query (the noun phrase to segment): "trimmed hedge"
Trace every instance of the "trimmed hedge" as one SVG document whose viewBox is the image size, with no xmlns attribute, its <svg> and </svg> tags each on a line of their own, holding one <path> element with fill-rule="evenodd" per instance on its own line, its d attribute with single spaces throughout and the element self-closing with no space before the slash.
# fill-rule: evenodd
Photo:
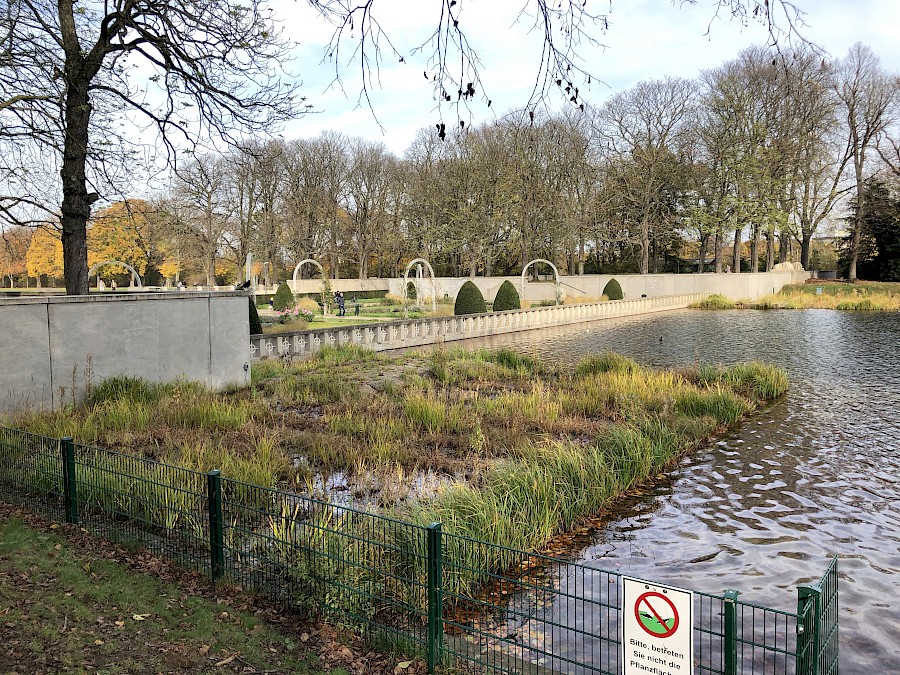
<svg viewBox="0 0 900 675">
<path fill-rule="evenodd" d="M 249 331 L 251 335 L 263 334 L 263 331 L 259 315 L 255 304 L 252 297 L 248 297 L 249 309 Z"/>
<path fill-rule="evenodd" d="M 520 297 L 511 281 L 506 279 L 500 287 L 495 297 L 492 307 L 493 311 L 501 311 L 521 309 Z"/>
<path fill-rule="evenodd" d="M 619 300 L 624 299 L 624 294 L 618 281 L 612 278 L 605 286 L 602 293 L 610 300 Z"/>
<path fill-rule="evenodd" d="M 273 302 L 273 309 L 276 311 L 282 311 L 286 309 L 293 308 L 295 305 L 295 300 L 292 292 L 286 283 L 282 282 L 279 286 L 275 294 Z"/>
<path fill-rule="evenodd" d="M 466 281 L 461 288 L 456 298 L 454 309 L 454 315 L 460 315 L 486 313 L 487 309 L 482 293 L 472 281 Z"/>
</svg>

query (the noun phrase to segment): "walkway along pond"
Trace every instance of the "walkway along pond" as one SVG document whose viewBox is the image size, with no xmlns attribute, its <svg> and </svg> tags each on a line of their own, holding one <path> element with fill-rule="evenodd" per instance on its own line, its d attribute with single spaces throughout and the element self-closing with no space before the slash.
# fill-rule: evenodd
<svg viewBox="0 0 900 675">
<path fill-rule="evenodd" d="M 573 557 L 581 564 L 710 592 L 736 587 L 745 599 L 792 610 L 793 587 L 816 578 L 831 555 L 840 555 L 841 587 L 840 609 L 841 673 L 847 675 L 900 673 L 900 366 L 900 314 L 819 310 L 714 312 L 687 310 L 647 317 L 636 317 L 475 341 L 466 346 L 511 346 L 549 361 L 571 361 L 605 350 L 615 350 L 653 367 L 763 359 L 787 369 L 791 383 L 787 398 L 743 424 L 735 434 L 684 460 L 676 472 L 628 510 L 597 526 Z"/>
</svg>

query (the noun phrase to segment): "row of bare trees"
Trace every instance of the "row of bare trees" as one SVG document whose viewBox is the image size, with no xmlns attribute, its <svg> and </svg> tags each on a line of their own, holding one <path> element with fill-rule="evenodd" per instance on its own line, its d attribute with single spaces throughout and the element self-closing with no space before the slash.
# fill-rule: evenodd
<svg viewBox="0 0 900 675">
<path fill-rule="evenodd" d="M 653 272 L 664 259 L 689 250 L 701 269 L 740 271 L 742 262 L 753 271 L 785 261 L 793 247 L 808 267 L 811 240 L 848 194 L 858 199 L 861 184 L 897 152 L 898 78 L 884 70 L 867 46 L 855 45 L 844 59 L 828 62 L 812 51 L 781 52 L 757 46 L 695 80 L 667 79 L 642 82 L 597 106 L 545 117 L 528 111 L 441 137 L 423 129 L 401 159 L 380 144 L 328 132 L 314 139 L 246 143 L 227 155 L 202 155 L 181 166 L 162 205 L 188 259 L 204 259 L 209 284 L 223 256 L 242 269 L 249 253 L 267 263 L 268 280 L 307 256 L 323 261 L 334 275 L 393 275 L 405 259 L 421 255 L 435 263 L 442 274 L 510 273 L 535 256 L 555 260 L 577 275 L 586 267 Z M 858 246 L 862 219 L 851 224 L 853 246 Z"/>
</svg>

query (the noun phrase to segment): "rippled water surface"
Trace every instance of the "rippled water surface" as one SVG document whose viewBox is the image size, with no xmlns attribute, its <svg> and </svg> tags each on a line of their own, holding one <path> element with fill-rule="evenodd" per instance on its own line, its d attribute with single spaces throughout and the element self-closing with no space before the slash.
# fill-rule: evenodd
<svg viewBox="0 0 900 675">
<path fill-rule="evenodd" d="M 476 341 L 491 346 L 510 345 L 548 360 L 573 360 L 608 349 L 626 354 L 649 366 L 676 366 L 697 362 L 729 363 L 757 359 L 779 364 L 789 372 L 791 387 L 786 399 L 752 417 L 733 435 L 683 461 L 669 481 L 619 519 L 605 525 L 580 557 L 604 568 L 708 592 L 736 588 L 744 599 L 787 610 L 795 609 L 797 585 L 819 578 L 833 555 L 840 556 L 841 673 L 900 673 L 900 402 L 900 315 L 824 311 L 682 311 L 529 332 Z"/>
</svg>

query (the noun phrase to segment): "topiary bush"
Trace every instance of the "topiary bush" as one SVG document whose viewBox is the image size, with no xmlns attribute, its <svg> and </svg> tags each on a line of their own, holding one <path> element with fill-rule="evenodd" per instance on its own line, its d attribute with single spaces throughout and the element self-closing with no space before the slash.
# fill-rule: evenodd
<svg viewBox="0 0 900 675">
<path fill-rule="evenodd" d="M 493 311 L 501 311 L 521 309 L 520 297 L 511 281 L 507 280 L 500 286 L 493 303 Z"/>
<path fill-rule="evenodd" d="M 487 309 L 482 293 L 472 281 L 466 281 L 461 288 L 456 298 L 454 309 L 454 315 L 460 315 L 486 313 Z"/>
<path fill-rule="evenodd" d="M 417 293 L 415 284 L 411 281 L 408 281 L 406 287 L 406 298 L 409 300 L 417 300 Z"/>
<path fill-rule="evenodd" d="M 613 278 L 604 286 L 603 294 L 611 300 L 619 300 L 624 299 L 624 294 L 618 281 Z"/>
<path fill-rule="evenodd" d="M 286 309 L 293 308 L 295 305 L 295 300 L 292 292 L 286 283 L 282 282 L 279 286 L 275 294 L 273 302 L 273 309 L 276 311 L 282 311 Z"/>
<path fill-rule="evenodd" d="M 248 297 L 249 307 L 249 331 L 251 335 L 263 334 L 263 330 L 258 312 L 252 297 Z"/>
</svg>

